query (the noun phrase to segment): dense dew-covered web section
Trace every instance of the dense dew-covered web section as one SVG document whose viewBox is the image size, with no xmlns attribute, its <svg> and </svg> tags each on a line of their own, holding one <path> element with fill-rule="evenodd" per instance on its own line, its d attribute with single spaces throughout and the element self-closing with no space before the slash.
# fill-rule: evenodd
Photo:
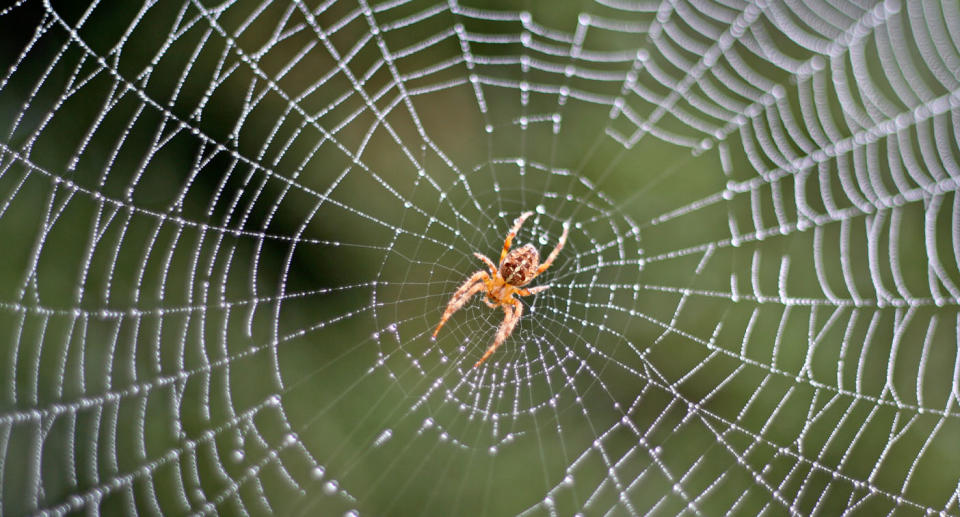
<svg viewBox="0 0 960 517">
<path fill-rule="evenodd" d="M 0 514 L 457 515 L 956 515 L 960 513 L 960 8 L 957 0 L 674 1 L 288 0 L 19 0 L 0 12 Z M 569 225 L 569 238 L 553 265 L 529 285 L 549 288 L 522 298 L 523 316 L 502 347 L 476 368 L 506 314 L 478 296 L 455 313 L 434 340 L 430 337 L 455 289 L 484 265 L 473 253 L 497 259 L 514 219 L 531 210 L 513 245 L 533 244 L 545 258 Z"/>
</svg>

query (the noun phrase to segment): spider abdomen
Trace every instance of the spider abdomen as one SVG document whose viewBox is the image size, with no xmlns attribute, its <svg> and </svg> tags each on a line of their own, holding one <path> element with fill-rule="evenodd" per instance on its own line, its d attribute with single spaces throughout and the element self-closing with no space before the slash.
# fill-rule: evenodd
<svg viewBox="0 0 960 517">
<path fill-rule="evenodd" d="M 539 254 L 536 248 L 530 243 L 509 252 L 505 258 L 500 268 L 500 274 L 506 283 L 516 286 L 521 286 L 532 280 L 539 265 Z"/>
</svg>

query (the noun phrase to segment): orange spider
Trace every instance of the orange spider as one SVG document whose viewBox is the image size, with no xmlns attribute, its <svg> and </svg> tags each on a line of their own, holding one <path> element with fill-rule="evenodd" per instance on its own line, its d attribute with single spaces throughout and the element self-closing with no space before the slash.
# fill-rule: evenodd
<svg viewBox="0 0 960 517">
<path fill-rule="evenodd" d="M 499 328 L 494 341 L 481 358 L 475 363 L 474 369 L 485 361 L 506 339 L 511 333 L 522 314 L 522 304 L 513 295 L 527 296 L 548 289 L 547 285 L 525 289 L 521 287 L 549 268 L 565 244 L 569 229 L 568 223 L 564 223 L 563 232 L 557 245 L 542 264 L 539 263 L 539 253 L 532 244 L 526 244 L 519 248 L 510 251 L 511 243 L 524 222 L 534 212 L 525 212 L 515 220 L 514 225 L 506 236 L 500 258 L 499 266 L 495 266 L 491 259 L 480 253 L 473 253 L 489 267 L 490 273 L 480 270 L 471 275 L 465 283 L 459 287 L 450 300 L 433 335 L 434 338 L 448 319 L 477 293 L 484 290 L 486 296 L 483 301 L 491 308 L 499 306 L 505 311 L 505 318 Z"/>
</svg>

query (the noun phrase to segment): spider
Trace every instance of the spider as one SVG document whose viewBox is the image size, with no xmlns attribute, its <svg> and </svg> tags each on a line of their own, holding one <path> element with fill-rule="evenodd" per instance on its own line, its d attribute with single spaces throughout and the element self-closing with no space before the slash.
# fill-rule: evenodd
<svg viewBox="0 0 960 517">
<path fill-rule="evenodd" d="M 448 319 L 477 293 L 483 291 L 487 296 L 482 300 L 491 308 L 501 307 L 505 313 L 505 317 L 498 330 L 495 339 L 480 359 L 475 363 L 474 369 L 483 363 L 506 339 L 510 335 L 521 316 L 523 305 L 512 295 L 528 296 L 548 289 L 548 285 L 526 288 L 521 288 L 550 267 L 565 244 L 569 229 L 569 224 L 565 222 L 563 232 L 556 246 L 542 264 L 539 261 L 539 253 L 532 244 L 526 244 L 519 248 L 510 251 L 511 243 L 524 222 L 534 212 L 525 212 L 518 217 L 505 239 L 500 258 L 499 265 L 495 266 L 491 259 L 480 253 L 473 254 L 487 265 L 489 272 L 481 270 L 475 272 L 457 290 L 450 299 L 438 325 L 433 333 L 434 338 Z"/>
</svg>

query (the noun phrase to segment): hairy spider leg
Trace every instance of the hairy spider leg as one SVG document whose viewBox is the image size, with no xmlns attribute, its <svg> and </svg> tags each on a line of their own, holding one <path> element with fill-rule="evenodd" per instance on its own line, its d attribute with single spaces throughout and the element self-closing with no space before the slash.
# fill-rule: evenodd
<svg viewBox="0 0 960 517">
<path fill-rule="evenodd" d="M 496 308 L 498 305 L 490 301 L 489 296 L 490 291 L 497 286 L 497 280 L 499 277 L 499 272 L 491 259 L 480 253 L 476 252 L 473 254 L 485 263 L 490 268 L 491 272 L 490 280 L 486 282 L 488 295 L 483 297 L 483 301 L 489 308 Z"/>
<path fill-rule="evenodd" d="M 491 259 L 480 253 L 474 251 L 474 255 L 485 263 L 490 269 L 492 275 L 496 275 L 498 271 L 497 267 L 494 264 Z"/>
<path fill-rule="evenodd" d="M 497 349 L 506 339 L 512 332 L 522 313 L 522 304 L 517 300 L 509 297 L 509 301 L 505 300 L 502 306 L 505 313 L 505 317 L 499 328 L 494 341 L 481 358 L 475 363 L 474 368 L 478 367 L 482 363 L 497 350 Z"/>
<path fill-rule="evenodd" d="M 523 213 L 515 220 L 514 225 L 506 236 L 498 265 L 502 265 L 505 258 L 506 257 L 511 246 L 514 238 L 519 231 L 522 225 L 527 218 L 533 214 L 532 210 Z"/>
<path fill-rule="evenodd" d="M 440 321 L 433 334 L 434 339 L 436 337 L 441 328 L 452 315 L 455 312 L 468 302 L 477 292 L 481 291 L 490 279 L 489 275 L 483 271 L 478 271 L 471 276 L 465 283 L 461 285 L 451 298 L 442 316 Z"/>
<path fill-rule="evenodd" d="M 549 288 L 549 285 L 545 285 L 541 286 L 538 286 L 530 288 L 521 289 L 517 289 L 517 293 L 522 296 L 527 296 L 535 294 L 543 291 Z"/>
<path fill-rule="evenodd" d="M 552 251 L 544 262 L 537 269 L 533 277 L 534 278 L 541 273 L 550 267 L 564 246 L 569 232 L 569 225 L 566 221 L 563 225 L 563 232 L 556 246 Z"/>
</svg>

